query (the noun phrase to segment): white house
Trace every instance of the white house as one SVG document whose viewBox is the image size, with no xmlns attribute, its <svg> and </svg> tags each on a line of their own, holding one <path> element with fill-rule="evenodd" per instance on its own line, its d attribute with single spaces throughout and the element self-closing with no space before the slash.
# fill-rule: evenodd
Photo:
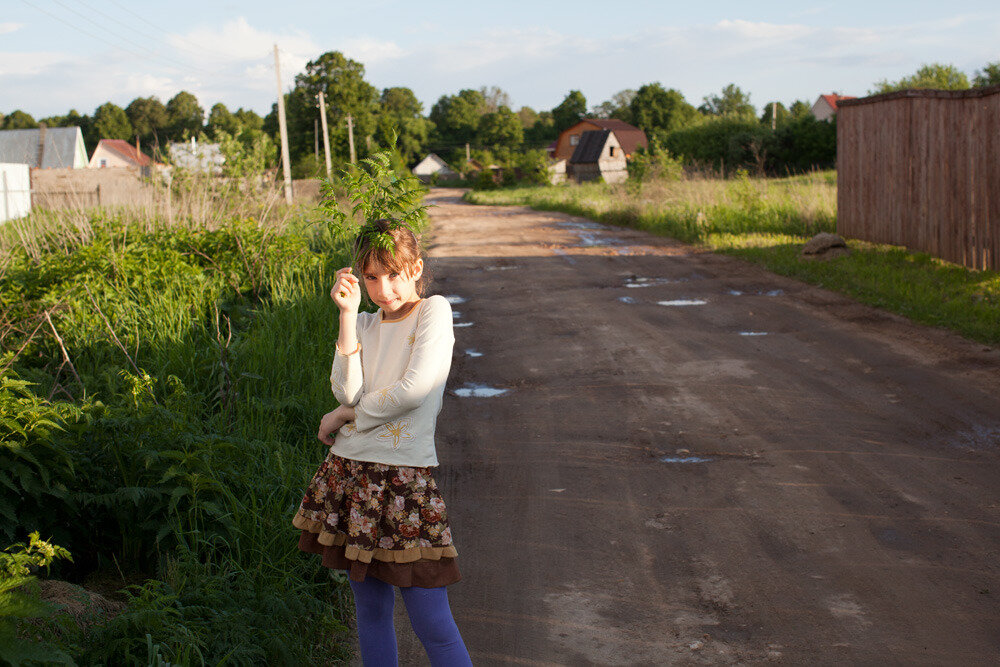
<svg viewBox="0 0 1000 667">
<path fill-rule="evenodd" d="M 31 205 L 30 178 L 28 165 L 23 163 L 0 163 L 0 223 L 13 219 L 22 217 L 30 213 Z"/>
<path fill-rule="evenodd" d="M 602 179 L 608 183 L 618 183 L 627 180 L 627 161 L 625 153 L 614 131 L 606 129 L 602 130 L 583 131 L 568 164 L 568 174 L 578 182 Z"/>
<path fill-rule="evenodd" d="M 430 181 L 432 176 L 436 174 L 439 179 L 456 179 L 460 178 L 460 174 L 451 169 L 447 163 L 434 153 L 430 153 L 419 163 L 412 169 L 412 173 L 422 181 L 426 182 Z"/>
<path fill-rule="evenodd" d="M 152 159 L 140 151 L 137 146 L 131 144 L 126 140 L 101 139 L 92 156 L 89 163 L 89 168 L 124 167 L 147 167 L 153 164 Z"/>
<path fill-rule="evenodd" d="M 829 120 L 835 116 L 837 111 L 837 101 L 856 98 L 853 96 L 847 96 L 834 93 L 832 94 L 821 94 L 810 110 L 812 114 L 817 120 Z"/>
<path fill-rule="evenodd" d="M 219 144 L 213 143 L 204 143 L 198 144 L 193 136 L 189 143 L 185 142 L 170 143 L 168 149 L 171 160 L 175 166 L 184 169 L 220 174 L 225 160 Z"/>
<path fill-rule="evenodd" d="M 15 163 L 26 164 L 31 168 L 87 168 L 88 160 L 80 127 L 51 128 L 41 127 L 31 129 L 4 130 L 0 131 L 0 163 Z"/>
</svg>

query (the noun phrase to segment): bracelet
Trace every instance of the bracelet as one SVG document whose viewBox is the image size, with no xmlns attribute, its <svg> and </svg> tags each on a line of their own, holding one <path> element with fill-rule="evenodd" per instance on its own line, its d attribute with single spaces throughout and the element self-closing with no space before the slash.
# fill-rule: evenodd
<svg viewBox="0 0 1000 667">
<path fill-rule="evenodd" d="M 339 348 L 339 344 L 335 341 L 335 348 L 337 352 L 343 356 L 350 356 L 360 351 L 361 349 L 361 344 L 359 340 L 356 348 L 353 352 L 346 354 Z"/>
</svg>

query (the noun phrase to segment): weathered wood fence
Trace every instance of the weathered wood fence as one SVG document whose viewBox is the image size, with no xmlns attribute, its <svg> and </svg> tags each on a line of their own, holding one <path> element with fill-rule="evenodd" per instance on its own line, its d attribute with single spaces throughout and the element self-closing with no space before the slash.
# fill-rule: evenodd
<svg viewBox="0 0 1000 667">
<path fill-rule="evenodd" d="M 962 91 L 911 90 L 837 102 L 838 232 L 843 236 L 882 243 L 906 246 L 970 268 L 1000 270 L 1000 86 Z"/>
</svg>

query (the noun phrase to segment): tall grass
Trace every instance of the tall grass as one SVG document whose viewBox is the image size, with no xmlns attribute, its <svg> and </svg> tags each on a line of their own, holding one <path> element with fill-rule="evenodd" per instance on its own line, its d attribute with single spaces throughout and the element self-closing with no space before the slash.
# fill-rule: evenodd
<svg viewBox="0 0 1000 667">
<path fill-rule="evenodd" d="M 309 478 L 326 452 L 314 436 L 319 417 L 334 406 L 326 378 L 337 327 L 327 292 L 334 270 L 347 262 L 348 250 L 305 210 L 276 203 L 271 191 L 201 189 L 197 183 L 171 200 L 172 214 L 152 208 L 44 211 L 0 229 L 0 436 L 0 530 L 8 542 L 24 542 L 32 530 L 68 549 L 74 561 L 55 565 L 53 573 L 126 602 L 122 612 L 84 624 L 16 624 L 0 605 L 0 630 L 14 622 L 22 642 L 29 636 L 41 636 L 82 664 L 144 664 L 158 657 L 176 664 L 324 664 L 345 660 L 345 580 L 298 550 L 290 520 Z M 0 631 L 0 662 L 6 656 Z"/>
<path fill-rule="evenodd" d="M 950 328 L 974 340 L 992 344 L 1000 343 L 1000 273 L 989 271 L 974 271 L 904 248 L 846 239 L 852 254 L 827 261 L 810 261 L 800 257 L 801 246 L 815 233 L 836 231 L 836 173 L 829 171 L 776 179 L 750 178 L 744 173 L 733 179 L 705 178 L 657 179 L 613 185 L 597 184 L 550 186 L 471 192 L 465 196 L 472 204 L 521 205 L 583 216 L 611 224 L 635 227 L 759 263 L 772 271 L 844 292 L 868 304 L 891 310 L 921 323 Z"/>
</svg>

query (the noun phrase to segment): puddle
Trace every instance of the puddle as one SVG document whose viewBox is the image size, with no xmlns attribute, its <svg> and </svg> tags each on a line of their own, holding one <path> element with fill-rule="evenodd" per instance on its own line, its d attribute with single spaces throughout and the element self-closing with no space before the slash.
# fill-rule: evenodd
<svg viewBox="0 0 1000 667">
<path fill-rule="evenodd" d="M 619 245 L 624 242 L 618 238 L 602 235 L 597 235 L 583 231 L 574 231 L 580 240 L 580 245 L 584 247 L 592 247 L 612 245 Z"/>
<path fill-rule="evenodd" d="M 959 432 L 955 434 L 955 439 L 950 444 L 955 447 L 969 451 L 987 451 L 1000 449 L 1000 426 L 988 426 L 976 425 L 970 429 Z"/>
<path fill-rule="evenodd" d="M 768 290 L 768 291 L 759 290 L 755 292 L 744 292 L 739 290 L 731 289 L 727 291 L 727 293 L 734 296 L 749 295 L 778 296 L 784 293 L 781 289 Z"/>
<path fill-rule="evenodd" d="M 621 302 L 628 304 L 635 304 L 636 300 L 632 297 L 628 296 L 622 296 L 617 299 Z"/>
<path fill-rule="evenodd" d="M 624 286 L 628 288 L 635 288 L 655 286 L 674 283 L 685 282 L 689 279 L 686 278 L 672 279 L 671 278 L 659 277 L 652 278 L 648 277 L 627 277 Z"/>
<path fill-rule="evenodd" d="M 468 327 L 473 325 L 475 323 L 471 322 L 454 322 L 452 327 Z"/>
<path fill-rule="evenodd" d="M 551 250 L 554 254 L 562 257 L 569 263 L 574 265 L 576 264 L 576 260 L 570 256 L 566 251 L 558 248 Z"/>
<path fill-rule="evenodd" d="M 456 295 L 448 295 L 444 298 L 451 304 L 458 304 L 465 303 L 466 299 L 460 296 Z"/>
<path fill-rule="evenodd" d="M 686 306 L 705 305 L 707 301 L 700 299 L 679 299 L 675 300 L 657 301 L 658 305 L 667 306 Z"/>
<path fill-rule="evenodd" d="M 742 331 L 738 335 L 745 336 L 763 336 L 768 335 L 767 332 Z"/>
<path fill-rule="evenodd" d="M 466 349 L 465 352 L 466 355 L 473 358 L 477 358 L 483 356 L 483 353 L 473 349 Z"/>
<path fill-rule="evenodd" d="M 575 220 L 571 221 L 560 221 L 556 223 L 559 227 L 572 229 L 587 230 L 610 230 L 610 227 L 592 221 L 584 220 Z"/>
<path fill-rule="evenodd" d="M 501 266 L 488 266 L 484 269 L 488 271 L 503 270 L 509 270 L 518 268 L 514 266 L 505 265 Z"/>
<path fill-rule="evenodd" d="M 492 387 L 484 384 L 476 383 L 466 383 L 466 386 L 453 390 L 456 396 L 465 398 L 472 397 L 494 397 L 504 395 L 511 390 Z"/>
<path fill-rule="evenodd" d="M 730 289 L 732 290 L 728 290 L 728 294 L 731 295 L 735 296 L 739 296 L 743 294 L 743 292 L 738 290 L 734 290 Z"/>
<path fill-rule="evenodd" d="M 709 462 L 714 459 L 703 457 L 693 456 L 681 457 L 669 456 L 667 457 L 663 457 L 658 460 L 663 463 L 694 463 Z"/>
</svg>

